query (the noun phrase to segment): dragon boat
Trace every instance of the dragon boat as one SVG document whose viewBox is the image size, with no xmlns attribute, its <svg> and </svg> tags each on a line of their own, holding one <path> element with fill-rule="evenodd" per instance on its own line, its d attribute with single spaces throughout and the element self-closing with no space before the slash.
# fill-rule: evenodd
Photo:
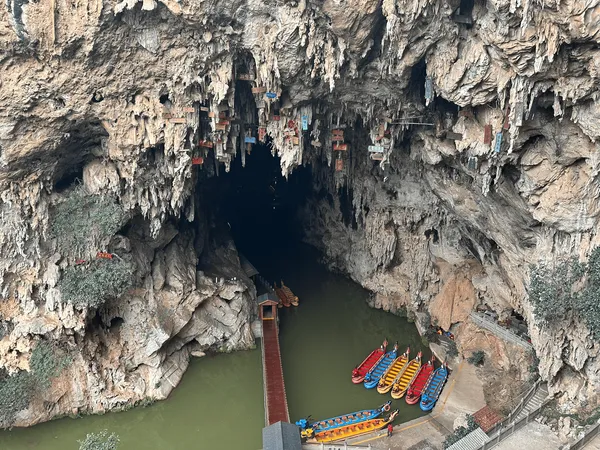
<svg viewBox="0 0 600 450">
<path fill-rule="evenodd" d="M 398 413 L 398 410 L 394 410 L 387 418 L 378 418 L 341 427 L 315 434 L 315 440 L 320 443 L 326 443 L 351 438 L 375 431 L 379 430 L 385 427 L 394 420 Z"/>
<path fill-rule="evenodd" d="M 423 411 L 429 411 L 433 409 L 440 395 L 448 376 L 447 364 L 445 363 L 432 373 L 421 396 L 420 407 Z"/>
<path fill-rule="evenodd" d="M 310 438 L 319 433 L 337 428 L 370 420 L 377 418 L 385 412 L 389 412 L 391 408 L 391 400 L 382 405 L 378 408 L 369 410 L 364 410 L 348 414 L 310 423 L 310 417 L 298 421 L 294 423 L 301 428 L 301 436 L 304 438 Z"/>
<path fill-rule="evenodd" d="M 396 358 L 381 377 L 377 385 L 377 391 L 381 394 L 388 393 L 392 386 L 403 371 L 405 367 L 409 360 L 410 348 L 409 346 L 404 353 L 400 356 Z"/>
<path fill-rule="evenodd" d="M 409 386 L 406 395 L 405 399 L 408 404 L 412 405 L 418 403 L 425 386 L 435 368 L 434 366 L 435 356 L 432 356 L 430 360 L 424 365 L 418 371 L 416 376 Z"/>
<path fill-rule="evenodd" d="M 386 353 L 369 371 L 365 376 L 364 381 L 364 385 L 366 389 L 371 389 L 376 387 L 381 377 L 392 363 L 393 363 L 397 356 L 398 348 L 398 344 L 396 343 L 392 351 Z"/>
<path fill-rule="evenodd" d="M 388 342 L 387 340 L 384 340 L 383 344 L 378 348 L 374 350 L 367 356 L 363 362 L 352 371 L 352 382 L 356 384 L 363 383 L 365 376 L 369 371 L 385 354 L 387 348 Z"/>
<path fill-rule="evenodd" d="M 403 370 L 396 380 L 392 387 L 391 397 L 395 399 L 401 399 L 407 391 L 408 387 L 415 377 L 421 366 L 421 362 L 422 352 L 419 352 L 415 358 L 406 364 Z"/>
</svg>

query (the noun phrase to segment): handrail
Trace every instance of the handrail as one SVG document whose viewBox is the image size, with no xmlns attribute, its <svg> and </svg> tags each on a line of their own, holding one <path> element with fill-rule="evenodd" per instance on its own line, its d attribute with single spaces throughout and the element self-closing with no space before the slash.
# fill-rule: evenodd
<svg viewBox="0 0 600 450">
<path fill-rule="evenodd" d="M 571 444 L 567 444 L 562 450 L 576 450 L 583 449 L 587 443 L 588 443 L 594 438 L 600 434 L 600 421 L 586 430 L 583 436 Z"/>
<path fill-rule="evenodd" d="M 518 415 L 529 401 L 535 394 L 541 383 L 541 378 L 538 378 L 531 388 L 529 390 L 521 399 L 518 405 L 510 412 L 508 416 L 489 430 L 487 434 L 490 435 L 501 429 L 507 424 L 511 423 Z"/>
<path fill-rule="evenodd" d="M 498 336 L 504 339 L 522 347 L 529 350 L 533 349 L 533 346 L 531 344 L 514 333 L 502 327 L 493 321 L 490 320 L 483 315 L 473 311 L 470 314 L 470 316 L 476 323 L 492 332 Z"/>
<path fill-rule="evenodd" d="M 532 411 L 529 412 L 523 417 L 517 421 L 514 421 L 506 427 L 500 430 L 496 435 L 486 442 L 477 448 L 477 450 L 488 450 L 492 448 L 499 443 L 526 425 L 533 420 L 534 420 L 541 410 L 550 400 L 545 400 L 542 404 Z"/>
</svg>

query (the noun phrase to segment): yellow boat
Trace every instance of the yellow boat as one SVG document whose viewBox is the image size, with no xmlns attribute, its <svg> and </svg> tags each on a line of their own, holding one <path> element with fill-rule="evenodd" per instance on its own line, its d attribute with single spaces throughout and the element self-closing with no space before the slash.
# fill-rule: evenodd
<svg viewBox="0 0 600 450">
<path fill-rule="evenodd" d="M 329 430 L 315 435 L 315 440 L 320 443 L 326 443 L 351 438 L 379 430 L 385 427 L 394 420 L 398 413 L 398 410 L 394 410 L 387 419 L 379 418 L 353 424 Z"/>
<path fill-rule="evenodd" d="M 410 349 L 409 346 L 405 353 L 399 357 L 390 365 L 386 371 L 381 377 L 379 382 L 377 386 L 377 391 L 382 394 L 389 392 L 396 380 L 402 372 L 404 367 L 407 363 L 409 359 Z"/>
<path fill-rule="evenodd" d="M 421 362 L 422 352 L 419 352 L 416 357 L 407 364 L 406 365 L 402 373 L 394 384 L 393 384 L 391 396 L 395 399 L 399 399 L 403 397 L 419 370 L 421 366 Z"/>
</svg>

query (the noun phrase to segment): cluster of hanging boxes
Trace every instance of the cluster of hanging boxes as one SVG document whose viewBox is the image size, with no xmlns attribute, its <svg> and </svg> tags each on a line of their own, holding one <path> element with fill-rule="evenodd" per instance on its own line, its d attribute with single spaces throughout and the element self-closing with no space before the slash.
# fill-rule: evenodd
<svg viewBox="0 0 600 450">
<path fill-rule="evenodd" d="M 162 117 L 175 124 L 189 124 L 196 120 L 194 115 L 199 109 L 201 122 L 213 120 L 213 141 L 206 138 L 199 140 L 196 147 L 192 152 L 191 165 L 202 165 L 209 150 L 214 149 L 217 160 L 221 162 L 231 161 L 232 155 L 226 154 L 223 142 L 223 134 L 227 134 L 234 118 L 226 105 L 219 106 L 217 111 L 211 111 L 208 106 L 201 105 L 197 107 L 185 107 L 181 109 L 187 117 L 173 117 L 170 112 L 165 112 Z M 386 152 L 391 149 L 391 141 L 390 130 L 387 125 L 392 121 L 385 118 L 377 127 L 372 137 L 373 144 L 368 146 L 369 158 L 374 161 L 382 161 Z M 344 130 L 345 126 L 338 123 L 331 131 L 331 139 L 335 156 L 335 172 L 344 172 L 344 155 L 347 155 L 348 145 L 344 138 Z M 299 120 L 288 119 L 284 127 L 284 141 L 300 146 L 301 131 L 308 131 L 308 125 L 309 119 L 307 115 L 302 115 Z M 267 129 L 265 124 L 261 123 L 258 127 L 247 123 L 244 130 L 240 131 L 240 137 L 246 145 L 248 154 L 250 154 L 252 145 L 266 141 Z M 269 101 L 278 100 L 280 95 L 263 87 L 251 87 L 251 91 L 255 96 L 257 108 L 261 109 L 265 107 L 265 100 Z M 494 148 L 495 153 L 499 153 L 502 145 L 503 133 L 509 129 L 509 118 L 510 108 L 506 107 L 501 131 L 495 133 Z M 432 78 L 427 77 L 425 83 L 425 100 L 427 105 L 434 99 Z M 522 103 L 516 103 L 515 108 L 515 123 L 518 127 L 522 124 L 523 108 Z M 484 128 L 484 144 L 491 145 L 493 134 L 492 125 L 488 124 Z M 445 138 L 451 140 L 462 140 L 462 134 L 449 131 L 445 131 Z M 271 120 L 276 121 L 281 121 L 279 106 L 275 104 L 272 111 Z M 238 74 L 237 80 L 253 81 L 254 77 L 249 74 Z M 459 116 L 472 117 L 473 112 L 469 108 L 459 111 Z M 473 170 L 476 166 L 476 157 L 469 157 L 468 167 Z M 311 141 L 312 146 L 320 147 L 320 141 Z M 434 124 L 405 122 L 410 125 L 414 124 L 429 125 Z M 252 128 L 257 128 L 257 137 L 252 134 Z M 245 163 L 245 155 L 242 151 L 242 162 Z"/>
</svg>

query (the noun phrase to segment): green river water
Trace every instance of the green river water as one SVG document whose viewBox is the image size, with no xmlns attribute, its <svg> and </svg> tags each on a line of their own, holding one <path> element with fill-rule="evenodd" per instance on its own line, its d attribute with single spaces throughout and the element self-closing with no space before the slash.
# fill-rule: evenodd
<svg viewBox="0 0 600 450">
<path fill-rule="evenodd" d="M 259 257 L 255 262 L 263 275 L 273 280 L 283 279 L 301 299 L 299 308 L 280 309 L 281 325 L 280 337 L 285 380 L 291 419 L 296 420 L 307 415 L 320 419 L 358 410 L 374 408 L 391 398 L 350 382 L 351 369 L 386 337 L 391 345 L 397 340 L 402 351 L 410 344 L 412 356 L 423 346 L 414 325 L 399 317 L 367 307 L 368 292 L 346 278 L 329 272 L 316 262 L 315 252 L 302 246 L 286 249 L 284 258 Z M 0 450 L 42 449 L 47 450 L 78 450 L 77 441 L 91 431 L 107 429 L 118 434 L 121 439 L 120 450 L 234 450 L 256 450 L 261 448 L 261 431 L 264 419 L 260 349 L 194 359 L 180 384 L 166 401 L 128 411 L 74 419 L 66 418 L 28 428 L 0 432 Z M 409 406 L 402 400 L 393 403 L 401 409 L 397 424 L 422 415 L 418 406 Z"/>
</svg>

